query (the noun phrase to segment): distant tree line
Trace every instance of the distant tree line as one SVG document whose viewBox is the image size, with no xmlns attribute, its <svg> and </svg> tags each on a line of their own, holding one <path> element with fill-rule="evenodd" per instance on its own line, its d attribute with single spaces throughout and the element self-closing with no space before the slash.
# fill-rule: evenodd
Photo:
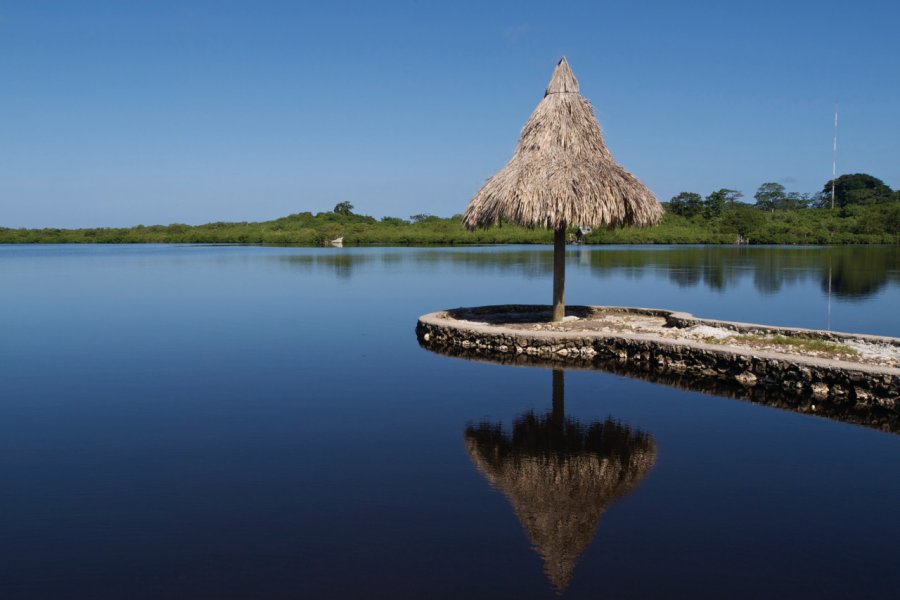
<svg viewBox="0 0 900 600">
<path fill-rule="evenodd" d="M 831 182 L 826 182 L 821 192 L 813 195 L 789 192 L 779 183 L 764 183 L 754 195 L 755 204 L 743 202 L 741 191 L 723 188 L 704 196 L 685 191 L 665 203 L 666 213 L 657 227 L 596 229 L 583 238 L 589 244 L 730 244 L 738 241 L 759 244 L 900 244 L 900 194 L 870 175 L 854 174 L 840 176 L 834 181 L 835 210 L 829 210 L 831 199 Z M 467 231 L 459 214 L 444 219 L 424 212 L 405 218 L 387 216 L 380 219 L 354 212 L 354 205 L 344 200 L 331 211 L 317 213 L 303 212 L 264 222 L 216 222 L 193 226 L 184 224 L 138 226 L 125 228 L 44 229 L 0 228 L 0 243 L 219 243 L 321 245 L 341 236 L 345 245 L 364 244 L 420 245 L 485 244 L 546 244 L 552 242 L 552 232 L 540 229 L 528 229 L 504 222 L 502 227 Z M 577 224 L 572 224 L 573 239 Z"/>
<path fill-rule="evenodd" d="M 793 192 L 788 192 L 782 184 L 774 182 L 763 183 L 754 194 L 755 204 L 739 202 L 743 195 L 740 191 L 724 188 L 712 192 L 704 198 L 699 194 L 692 192 L 683 192 L 673 197 L 667 204 L 668 212 L 687 218 L 699 216 L 710 219 L 719 217 L 728 211 L 749 206 L 763 211 L 776 211 L 799 210 L 809 208 L 831 208 L 833 190 L 834 207 L 843 209 L 853 205 L 863 205 L 884 204 L 900 200 L 900 190 L 894 191 L 880 179 L 868 174 L 858 173 L 842 175 L 836 179 L 827 181 L 821 191 L 814 194 Z"/>
<path fill-rule="evenodd" d="M 681 192 L 665 204 L 668 214 L 680 217 L 708 230 L 735 232 L 737 241 L 751 241 L 770 243 L 845 243 L 851 239 L 876 239 L 878 235 L 896 236 L 900 227 L 900 191 L 895 191 L 879 179 L 868 174 L 859 173 L 843 175 L 824 184 L 821 191 L 813 194 L 789 191 L 779 182 L 767 182 L 760 185 L 753 197 L 754 203 L 741 202 L 743 195 L 739 190 L 723 188 L 710 193 L 705 198 L 695 192 Z M 829 209 L 832 205 L 832 193 L 835 210 L 832 216 L 819 214 L 803 217 L 801 211 L 808 209 Z M 775 218 L 776 214 L 792 213 L 790 218 Z M 881 209 L 865 210 L 861 208 L 881 204 Z M 831 217 L 839 217 L 846 222 L 837 222 Z"/>
</svg>

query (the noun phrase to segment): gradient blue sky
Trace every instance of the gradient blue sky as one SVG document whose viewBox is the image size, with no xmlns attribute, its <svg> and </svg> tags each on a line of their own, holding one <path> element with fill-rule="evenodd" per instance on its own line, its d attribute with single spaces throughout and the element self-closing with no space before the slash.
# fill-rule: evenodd
<svg viewBox="0 0 900 600">
<path fill-rule="evenodd" d="M 895 1 L 669 2 L 440 2 L 88 1 L 44 2 L 0 2 L 0 226 L 102 226 L 226 220 L 264 220 L 296 212 L 329 210 L 339 201 L 349 200 L 360 213 L 406 217 L 423 212 L 445 216 L 462 212 L 470 196 L 511 156 L 521 127 L 539 101 L 557 59 L 565 54 L 595 110 L 614 156 L 666 201 L 677 192 L 737 188 L 750 198 L 761 182 L 780 181 L 791 191 L 815 192 L 830 178 L 833 108 L 840 101 L 839 172 L 868 172 L 900 188 L 900 4 Z"/>
</svg>

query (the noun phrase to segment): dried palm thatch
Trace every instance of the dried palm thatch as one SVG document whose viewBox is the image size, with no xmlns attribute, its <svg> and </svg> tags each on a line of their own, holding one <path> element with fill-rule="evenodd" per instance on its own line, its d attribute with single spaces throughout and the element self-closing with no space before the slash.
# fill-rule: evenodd
<svg viewBox="0 0 900 600">
<path fill-rule="evenodd" d="M 506 434 L 499 424 L 484 423 L 466 428 L 465 436 L 466 449 L 472 461 L 489 482 L 507 496 L 535 549 L 543 557 L 545 573 L 559 594 L 567 587 L 578 559 L 593 539 L 601 515 L 611 503 L 632 491 L 656 463 L 656 443 L 650 435 L 630 428 L 610 419 L 585 426 L 564 416 L 564 370 L 553 369 L 553 410 L 542 416 L 530 412 L 515 420 L 511 434 Z"/>
<path fill-rule="evenodd" d="M 464 224 L 470 229 L 498 224 L 503 220 L 531 228 L 543 227 L 554 230 L 554 270 L 553 321 L 561 321 L 565 315 L 564 292 L 565 230 L 569 225 L 595 228 L 625 225 L 646 226 L 658 223 L 663 213 L 662 207 L 651 191 L 635 177 L 615 162 L 604 142 L 600 128 L 589 103 L 580 95 L 578 83 L 564 56 L 557 65 L 543 98 L 523 128 L 515 153 L 505 167 L 487 181 L 470 202 L 463 216 Z"/>
<path fill-rule="evenodd" d="M 610 420 L 585 427 L 570 419 L 561 424 L 551 415 L 539 416 L 529 413 L 517 420 L 511 435 L 504 434 L 500 426 L 486 423 L 467 429 L 465 436 L 466 449 L 472 461 L 489 482 L 507 497 L 534 547 L 544 561 L 544 572 L 559 594 L 567 587 L 578 559 L 593 539 L 602 514 L 610 504 L 632 491 L 653 467 L 656 455 L 656 445 L 651 437 Z"/>
<path fill-rule="evenodd" d="M 635 177 L 615 162 L 604 142 L 601 131 L 590 104 L 579 94 L 579 85 L 566 59 L 562 58 L 555 69 L 544 97 L 523 128 L 515 153 L 506 166 L 487 181 L 470 202 L 463 216 L 465 225 L 470 229 L 492 226 L 504 220 L 527 227 L 557 229 L 569 226 L 608 227 L 623 225 L 646 226 L 658 223 L 664 211 L 653 193 Z"/>
</svg>

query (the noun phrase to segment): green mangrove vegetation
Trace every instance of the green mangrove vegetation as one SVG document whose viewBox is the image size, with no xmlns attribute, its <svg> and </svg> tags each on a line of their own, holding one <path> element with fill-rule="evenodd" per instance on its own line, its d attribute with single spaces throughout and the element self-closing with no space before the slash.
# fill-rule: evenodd
<svg viewBox="0 0 900 600">
<path fill-rule="evenodd" d="M 756 192 L 753 204 L 741 201 L 742 192 L 725 188 L 711 192 L 705 197 L 693 192 L 682 192 L 664 204 L 666 212 L 660 225 L 646 229 L 626 228 L 595 230 L 580 238 L 587 244 L 731 244 L 737 242 L 756 244 L 900 244 L 900 191 L 894 191 L 880 180 L 864 173 L 838 177 L 834 183 L 834 205 L 832 209 L 832 181 L 827 182 L 817 194 L 789 192 L 779 183 L 763 183 Z M 342 237 L 345 245 L 382 244 L 391 245 L 552 244 L 552 231 L 525 228 L 505 223 L 490 229 L 466 231 L 459 215 L 443 218 L 427 214 L 417 214 L 408 218 L 386 217 L 381 219 L 354 213 L 352 203 L 340 202 L 333 211 L 316 213 L 302 212 L 265 222 L 217 222 L 199 225 L 174 224 L 112 228 L 63 229 L 59 228 L 29 229 L 0 228 L 0 243 L 212 243 L 321 245 Z M 570 240 L 576 239 L 576 230 L 571 229 Z"/>
</svg>

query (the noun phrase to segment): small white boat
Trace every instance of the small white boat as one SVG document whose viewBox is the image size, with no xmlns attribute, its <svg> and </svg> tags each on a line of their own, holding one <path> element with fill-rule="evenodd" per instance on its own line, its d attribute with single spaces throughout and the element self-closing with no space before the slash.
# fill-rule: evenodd
<svg viewBox="0 0 900 600">
<path fill-rule="evenodd" d="M 338 247 L 342 247 L 343 245 L 343 237 L 340 237 L 333 240 L 329 243 L 333 246 Z"/>
</svg>

